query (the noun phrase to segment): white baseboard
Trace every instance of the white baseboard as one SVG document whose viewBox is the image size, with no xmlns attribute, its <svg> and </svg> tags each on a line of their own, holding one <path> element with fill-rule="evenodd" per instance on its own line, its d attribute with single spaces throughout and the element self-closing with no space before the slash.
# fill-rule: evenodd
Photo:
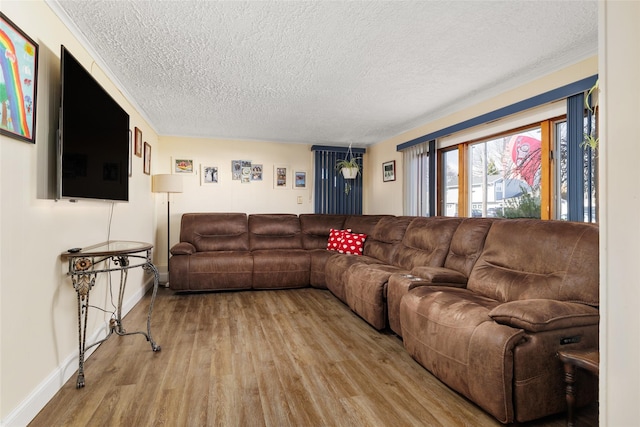
<svg viewBox="0 0 640 427">
<path fill-rule="evenodd" d="M 12 411 L 8 415 L 4 420 L 0 420 L 0 427 L 23 427 L 29 424 L 49 401 L 73 375 L 76 375 L 78 367 L 78 352 L 74 351 L 66 357 L 58 367 L 50 374 Z M 153 280 L 151 278 L 140 291 L 131 296 L 128 300 L 123 303 L 122 312 L 123 316 L 127 314 L 142 298 L 153 284 Z M 90 336 L 87 342 L 92 343 L 97 341 L 108 334 L 108 323 L 93 332 Z M 85 359 L 89 357 L 95 350 L 99 346 L 95 346 L 86 351 Z"/>
<path fill-rule="evenodd" d="M 161 286 L 169 281 L 169 276 L 168 272 L 159 272 L 159 281 Z"/>
</svg>

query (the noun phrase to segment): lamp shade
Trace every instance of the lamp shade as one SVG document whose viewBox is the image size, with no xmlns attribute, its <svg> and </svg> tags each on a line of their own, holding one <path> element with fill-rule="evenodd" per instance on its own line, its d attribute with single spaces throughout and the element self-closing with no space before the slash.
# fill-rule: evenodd
<svg viewBox="0 0 640 427">
<path fill-rule="evenodd" d="M 181 193 L 183 189 L 182 177 L 178 175 L 168 174 L 158 174 L 152 176 L 152 192 L 157 193 Z"/>
</svg>

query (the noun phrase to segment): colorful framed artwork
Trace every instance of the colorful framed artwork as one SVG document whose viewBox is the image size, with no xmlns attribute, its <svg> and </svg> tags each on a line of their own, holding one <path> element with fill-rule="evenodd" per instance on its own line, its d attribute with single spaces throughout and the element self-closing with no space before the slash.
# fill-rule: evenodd
<svg viewBox="0 0 640 427">
<path fill-rule="evenodd" d="M 173 173 L 178 174 L 194 174 L 194 163 L 193 159 L 179 158 L 173 158 L 172 163 L 172 169 Z"/>
<path fill-rule="evenodd" d="M 135 143 L 134 154 L 139 157 L 142 157 L 142 132 L 139 128 L 135 127 Z"/>
<path fill-rule="evenodd" d="M 151 145 L 146 142 L 144 142 L 144 155 L 143 168 L 143 172 L 148 175 L 150 175 L 151 165 Z"/>
<path fill-rule="evenodd" d="M 219 170 L 218 166 L 201 165 L 201 185 L 210 184 L 215 184 L 219 182 Z"/>
<path fill-rule="evenodd" d="M 288 179 L 288 173 L 289 167 L 282 165 L 275 165 L 274 168 L 274 189 L 285 189 L 289 188 Z"/>
<path fill-rule="evenodd" d="M 306 171 L 295 171 L 294 174 L 294 188 L 297 189 L 306 189 Z"/>
<path fill-rule="evenodd" d="M 38 45 L 0 11 L 0 129 L 1 134 L 31 143 L 35 143 L 36 123 L 36 101 L 38 57 Z"/>
<path fill-rule="evenodd" d="M 395 181 L 396 178 L 395 173 L 395 160 L 391 161 L 385 162 L 382 164 L 383 172 L 383 182 L 394 181 Z"/>
</svg>

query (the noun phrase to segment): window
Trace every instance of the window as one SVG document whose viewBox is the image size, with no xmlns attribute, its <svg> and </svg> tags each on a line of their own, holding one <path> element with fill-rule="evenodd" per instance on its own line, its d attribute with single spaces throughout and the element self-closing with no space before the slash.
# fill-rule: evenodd
<svg viewBox="0 0 640 427">
<path fill-rule="evenodd" d="M 552 218 L 593 222 L 597 220 L 598 180 L 597 150 L 585 145 L 585 135 L 597 139 L 597 101 L 592 100 L 598 76 L 594 75 L 443 128 L 398 145 L 396 150 L 405 152 L 415 146 L 429 141 L 428 189 L 420 192 L 406 190 L 416 181 L 425 182 L 405 156 L 405 197 L 416 200 L 405 200 L 405 214 L 415 214 L 409 207 L 423 202 L 422 194 L 429 194 L 429 213 L 448 216 L 525 217 L 547 219 Z M 590 105 L 585 106 L 585 97 Z M 437 202 L 433 196 L 437 191 Z"/>
<path fill-rule="evenodd" d="M 361 156 L 365 153 L 364 149 L 351 148 L 353 155 L 360 157 L 358 161 L 362 172 L 354 179 L 345 179 L 341 173 L 335 168 L 338 160 L 347 158 L 347 149 L 341 147 L 311 146 L 314 153 L 314 212 L 328 214 L 351 214 L 358 215 L 362 214 L 362 177 L 363 169 Z"/>
<path fill-rule="evenodd" d="M 557 159 L 555 166 L 556 183 L 555 186 L 555 218 L 565 220 L 569 219 L 569 181 L 570 173 L 568 169 L 567 122 L 568 121 L 565 120 L 555 123 L 555 151 Z M 597 177 L 598 179 L 596 152 L 589 147 L 582 145 L 582 170 L 574 172 L 575 176 L 582 180 L 583 194 L 577 197 L 582 197 L 582 220 L 585 222 L 597 222 Z M 589 133 L 589 126 L 595 126 L 595 117 L 590 117 L 586 116 L 584 120 L 585 135 Z M 578 218 L 571 218 L 574 220 L 580 220 L 578 213 Z"/>
<path fill-rule="evenodd" d="M 502 136 L 483 141 L 470 144 L 470 159 L 468 184 L 470 189 L 469 194 L 469 203 L 472 209 L 469 216 L 480 217 L 524 217 L 541 218 L 541 133 L 540 126 L 532 129 Z"/>
<path fill-rule="evenodd" d="M 404 176 L 404 184 L 405 188 L 404 199 L 404 215 L 417 216 L 430 216 L 430 194 L 429 190 L 430 184 L 429 176 L 430 170 L 429 144 L 425 142 L 414 146 L 408 149 L 403 152 Z"/>
<path fill-rule="evenodd" d="M 459 167 L 458 148 L 445 151 L 442 151 L 442 159 L 441 163 L 443 168 L 441 174 L 443 186 L 442 189 L 442 215 L 449 216 L 459 216 L 459 175 Z"/>
</svg>

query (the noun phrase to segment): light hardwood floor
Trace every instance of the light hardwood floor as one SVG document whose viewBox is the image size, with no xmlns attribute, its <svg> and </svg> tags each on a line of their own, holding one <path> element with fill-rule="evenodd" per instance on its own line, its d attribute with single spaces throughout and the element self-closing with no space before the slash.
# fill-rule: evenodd
<svg viewBox="0 0 640 427">
<path fill-rule="evenodd" d="M 498 426 L 502 425 L 464 398 L 446 387 L 419 365 L 404 351 L 401 340 L 393 334 L 377 332 L 327 291 L 308 288 L 296 290 L 231 292 L 178 295 L 167 289 L 160 289 L 152 322 L 153 337 L 163 349 L 155 354 L 141 335 L 110 338 L 93 353 L 85 365 L 86 388 L 75 389 L 75 374 L 32 422 L 29 426 L 278 426 Z M 145 329 L 148 295 L 124 319 L 124 327 L 131 331 Z M 578 411 L 578 426 L 597 426 L 597 409 L 596 405 Z M 561 415 L 526 424 L 530 426 L 565 426 L 565 417 Z"/>
</svg>

